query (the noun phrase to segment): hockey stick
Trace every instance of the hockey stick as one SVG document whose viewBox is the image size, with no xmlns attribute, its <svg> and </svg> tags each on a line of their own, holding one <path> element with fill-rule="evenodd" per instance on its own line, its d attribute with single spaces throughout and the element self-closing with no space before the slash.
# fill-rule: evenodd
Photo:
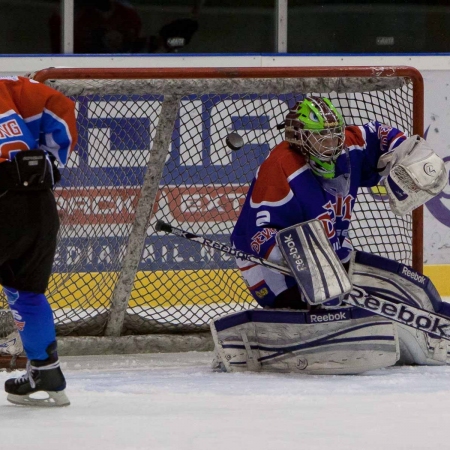
<svg viewBox="0 0 450 450">
<path fill-rule="evenodd" d="M 424 310 L 420 308 L 405 304 L 400 304 L 368 294 L 365 290 L 357 286 L 353 286 L 353 289 L 342 302 L 348 305 L 358 307 L 372 312 L 388 319 L 428 333 L 437 338 L 443 338 L 450 341 L 450 319 L 444 316 Z M 159 220 L 155 227 L 155 231 L 163 231 L 217 250 L 244 260 L 255 263 L 289 276 L 291 275 L 291 271 L 286 267 L 276 264 L 264 259 L 241 251 L 224 244 L 181 229 Z"/>
<path fill-rule="evenodd" d="M 241 251 L 219 242 L 182 230 L 160 220 L 158 220 L 154 230 L 159 231 L 163 231 L 198 243 L 207 247 L 212 248 L 240 259 L 258 264 L 286 275 L 291 275 L 291 271 L 287 267 L 276 264 L 264 259 Z"/>
</svg>

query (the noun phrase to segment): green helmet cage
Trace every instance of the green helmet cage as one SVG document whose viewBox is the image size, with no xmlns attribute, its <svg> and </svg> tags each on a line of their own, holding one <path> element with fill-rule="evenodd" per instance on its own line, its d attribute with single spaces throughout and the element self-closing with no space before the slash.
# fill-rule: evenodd
<svg viewBox="0 0 450 450">
<path fill-rule="evenodd" d="M 297 103 L 287 116 L 285 122 L 285 139 L 296 148 L 299 148 L 302 153 L 308 156 L 310 165 L 314 173 L 319 176 L 325 178 L 333 178 L 335 173 L 335 163 L 344 148 L 344 119 L 328 98 L 316 97 L 307 97 L 302 101 Z"/>
</svg>

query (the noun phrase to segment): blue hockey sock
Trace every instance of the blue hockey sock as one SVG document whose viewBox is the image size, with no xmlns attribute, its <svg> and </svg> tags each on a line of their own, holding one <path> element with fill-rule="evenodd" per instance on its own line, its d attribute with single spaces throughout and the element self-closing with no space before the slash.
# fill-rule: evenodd
<svg viewBox="0 0 450 450">
<path fill-rule="evenodd" d="M 48 358 L 46 350 L 49 345 L 56 340 L 56 335 L 52 311 L 45 294 L 25 291 L 19 291 L 13 288 L 3 287 L 5 293 L 14 318 L 15 323 L 21 337 L 26 354 L 29 360 L 44 360 Z"/>
</svg>

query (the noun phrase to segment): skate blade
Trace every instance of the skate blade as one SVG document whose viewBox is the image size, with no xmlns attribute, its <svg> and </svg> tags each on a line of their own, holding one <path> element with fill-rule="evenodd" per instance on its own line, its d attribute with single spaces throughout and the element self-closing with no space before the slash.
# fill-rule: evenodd
<svg viewBox="0 0 450 450">
<path fill-rule="evenodd" d="M 41 391 L 38 393 L 44 393 L 49 396 L 46 398 L 34 398 L 29 395 L 20 395 L 8 394 L 7 399 L 10 402 L 17 405 L 29 406 L 40 407 L 58 407 L 69 406 L 70 402 L 67 396 L 64 391 Z"/>
</svg>

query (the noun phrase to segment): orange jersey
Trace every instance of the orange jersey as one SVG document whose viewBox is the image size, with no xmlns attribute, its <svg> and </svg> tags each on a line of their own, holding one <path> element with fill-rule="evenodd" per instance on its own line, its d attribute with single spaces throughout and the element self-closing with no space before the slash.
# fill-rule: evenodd
<svg viewBox="0 0 450 450">
<path fill-rule="evenodd" d="M 0 163 L 8 159 L 9 153 L 16 150 L 41 149 L 50 153 L 57 159 L 60 164 L 65 165 L 69 156 L 77 141 L 77 134 L 74 102 L 59 92 L 45 85 L 23 77 L 0 77 Z"/>
</svg>

